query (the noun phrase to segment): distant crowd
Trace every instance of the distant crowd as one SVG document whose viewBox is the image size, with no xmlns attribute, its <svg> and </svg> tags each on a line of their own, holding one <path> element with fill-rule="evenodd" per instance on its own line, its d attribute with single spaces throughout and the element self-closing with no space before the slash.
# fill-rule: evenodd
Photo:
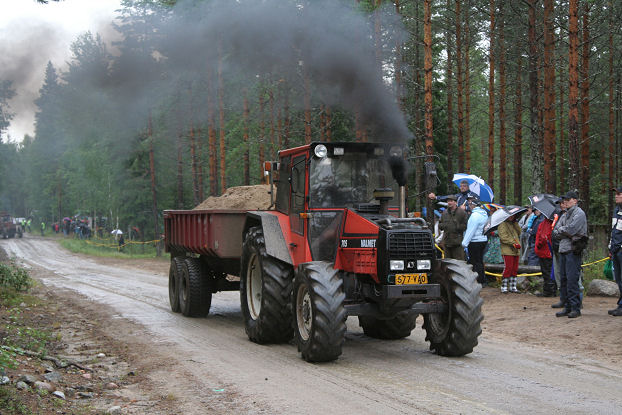
<svg viewBox="0 0 622 415">
<path fill-rule="evenodd" d="M 500 286 L 501 293 L 518 293 L 517 282 L 518 268 L 521 261 L 526 265 L 539 266 L 543 280 L 543 287 L 540 296 L 549 297 L 559 296 L 559 301 L 551 307 L 562 309 L 555 314 L 559 317 L 575 318 L 581 316 L 583 295 L 582 274 L 582 255 L 587 245 L 588 238 L 587 219 L 585 213 L 578 205 L 579 195 L 572 190 L 550 201 L 553 207 L 545 216 L 535 204 L 521 207 L 505 207 L 489 203 L 482 203 L 478 195 L 469 190 L 469 182 L 462 181 L 459 194 L 439 196 L 432 193 L 427 196 L 431 199 L 447 203 L 437 223 L 436 241 L 444 252 L 444 257 L 467 261 L 477 274 L 477 281 L 483 286 L 489 285 L 484 268 L 484 257 L 489 262 L 503 262 L 504 266 Z M 621 293 L 616 308 L 608 311 L 610 315 L 622 317 L 622 185 L 614 189 L 616 206 L 612 216 L 611 232 L 608 247 L 613 266 L 614 278 Z M 499 208 L 505 211 L 494 214 Z"/>
</svg>

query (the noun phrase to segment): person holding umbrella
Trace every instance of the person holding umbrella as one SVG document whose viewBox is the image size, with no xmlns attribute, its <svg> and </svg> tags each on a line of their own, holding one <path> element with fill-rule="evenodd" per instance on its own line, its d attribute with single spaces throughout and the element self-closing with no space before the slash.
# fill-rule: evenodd
<svg viewBox="0 0 622 415">
<path fill-rule="evenodd" d="M 486 212 L 481 206 L 480 198 L 474 195 L 468 198 L 469 207 L 472 213 L 468 220 L 466 230 L 461 244 L 468 254 L 468 263 L 472 265 L 474 270 L 478 275 L 477 281 L 484 287 L 486 284 L 486 279 L 483 260 L 484 253 L 487 242 L 487 237 L 483 231 L 488 220 L 488 216 Z"/>
<path fill-rule="evenodd" d="M 504 270 L 502 276 L 501 293 L 518 293 L 517 284 L 517 276 L 520 252 L 520 239 L 521 229 L 516 220 L 516 213 L 510 216 L 498 226 L 498 232 L 501 245 L 501 252 L 504 262 Z"/>
<path fill-rule="evenodd" d="M 438 196 L 434 193 L 430 193 L 428 196 L 431 200 L 444 201 L 451 197 L 455 199 L 458 207 L 466 211 L 467 213 L 471 212 L 468 201 L 468 197 L 474 196 L 479 198 L 475 193 L 470 190 L 469 186 L 469 182 L 466 180 L 462 180 L 459 185 L 460 193 L 456 194 L 442 196 Z"/>
</svg>

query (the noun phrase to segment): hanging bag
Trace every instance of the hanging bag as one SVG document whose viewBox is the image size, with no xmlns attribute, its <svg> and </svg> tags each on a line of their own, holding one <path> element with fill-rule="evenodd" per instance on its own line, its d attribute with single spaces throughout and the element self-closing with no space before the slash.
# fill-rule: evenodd
<svg viewBox="0 0 622 415">
<path fill-rule="evenodd" d="M 605 262 L 604 266 L 603 271 L 604 276 L 609 280 L 613 280 L 613 264 L 611 258 L 610 258 Z"/>
</svg>

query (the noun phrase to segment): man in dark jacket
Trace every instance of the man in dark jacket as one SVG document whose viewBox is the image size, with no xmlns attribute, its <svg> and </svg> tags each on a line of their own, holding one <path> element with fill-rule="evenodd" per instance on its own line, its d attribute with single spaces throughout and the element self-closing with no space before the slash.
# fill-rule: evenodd
<svg viewBox="0 0 622 415">
<path fill-rule="evenodd" d="M 611 234 L 610 241 L 608 247 L 612 261 L 614 278 L 618 286 L 620 292 L 620 296 L 617 304 L 617 308 L 608 311 L 609 314 L 615 316 L 622 316 L 622 185 L 614 189 L 615 193 L 615 200 L 616 206 L 613 212 Z"/>
<path fill-rule="evenodd" d="M 567 209 L 566 213 L 561 217 L 552 232 L 552 237 L 560 240 L 559 251 L 561 257 L 560 264 L 561 279 L 560 283 L 560 300 L 566 300 L 564 310 L 555 314 L 558 317 L 568 316 L 570 318 L 575 318 L 580 316 L 581 301 L 579 285 L 582 261 L 581 257 L 582 251 L 580 244 L 587 239 L 587 220 L 584 211 L 577 205 L 578 201 L 578 195 L 575 191 L 570 191 L 561 197 L 565 202 Z"/>
<path fill-rule="evenodd" d="M 451 258 L 460 260 L 464 260 L 464 251 L 461 245 L 464 231 L 466 230 L 468 217 L 465 210 L 458 208 L 455 194 L 446 197 L 447 205 L 447 209 L 442 213 L 439 224 L 439 228 L 444 231 L 442 243 L 444 247 L 446 258 Z"/>
<path fill-rule="evenodd" d="M 451 197 L 455 199 L 457 206 L 465 211 L 470 214 L 471 210 L 470 206 L 468 202 L 469 197 L 475 197 L 479 198 L 479 196 L 470 190 L 468 180 L 463 180 L 460 184 L 460 193 L 452 195 L 440 196 L 435 195 L 434 193 L 430 193 L 428 196 L 431 200 L 435 200 L 441 202 L 445 201 Z"/>
</svg>

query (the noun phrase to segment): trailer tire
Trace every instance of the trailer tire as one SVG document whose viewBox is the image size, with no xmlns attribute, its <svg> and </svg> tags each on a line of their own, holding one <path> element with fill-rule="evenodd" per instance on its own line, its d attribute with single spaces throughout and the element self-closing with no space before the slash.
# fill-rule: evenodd
<svg viewBox="0 0 622 415">
<path fill-rule="evenodd" d="M 294 287 L 292 303 L 294 310 L 294 326 L 295 338 L 298 349 L 303 359 L 309 362 L 323 362 L 335 360 L 341 355 L 345 338 L 347 313 L 344 306 L 345 294 L 343 290 L 343 279 L 330 263 L 316 261 L 302 264 L 298 267 L 294 281 Z"/>
<path fill-rule="evenodd" d="M 462 261 L 447 259 L 441 260 L 437 272 L 441 286 L 443 301 L 447 303 L 448 308 L 445 313 L 432 313 L 424 315 L 424 322 L 423 327 L 426 331 L 426 340 L 430 341 L 430 349 L 443 356 L 457 357 L 471 353 L 478 342 L 478 338 L 482 331 L 480 324 L 483 319 L 482 308 L 483 301 L 480 296 L 481 286 L 476 280 L 477 274 L 473 271 L 471 266 Z"/>
<path fill-rule="evenodd" d="M 387 319 L 381 319 L 371 316 L 359 316 L 359 324 L 363 329 L 365 335 L 374 338 L 388 340 L 395 340 L 404 338 L 410 336 L 411 332 L 415 327 L 418 314 L 407 310 L 397 313 L 393 318 Z"/>
<path fill-rule="evenodd" d="M 245 324 L 245 330 L 250 340 L 259 344 L 272 343 L 281 343 L 289 341 L 293 337 L 292 322 L 291 299 L 293 272 L 292 266 L 267 255 L 262 227 L 251 227 L 246 235 L 243 246 L 240 275 L 240 294 L 241 308 Z"/>
<path fill-rule="evenodd" d="M 182 273 L 182 269 L 184 257 L 173 257 L 171 260 L 169 272 L 169 301 L 172 311 L 176 313 L 180 312 L 179 297 L 179 290 L 180 280 Z"/>
<path fill-rule="evenodd" d="M 208 314 L 211 304 L 212 291 L 211 290 L 210 277 L 202 272 L 202 265 L 199 259 L 195 258 L 185 258 L 182 263 L 181 272 L 179 282 L 179 305 L 181 313 L 185 316 L 190 317 L 203 317 Z"/>
</svg>

